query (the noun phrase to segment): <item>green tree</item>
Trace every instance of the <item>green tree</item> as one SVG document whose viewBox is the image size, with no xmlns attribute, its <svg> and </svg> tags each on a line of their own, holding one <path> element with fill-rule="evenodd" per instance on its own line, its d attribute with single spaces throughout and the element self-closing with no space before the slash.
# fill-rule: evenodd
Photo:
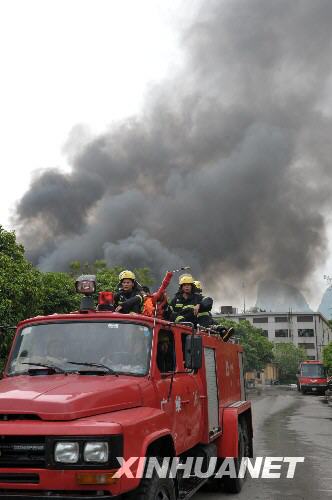
<svg viewBox="0 0 332 500">
<path fill-rule="evenodd" d="M 56 313 L 65 313 L 73 311 L 79 307 L 80 299 L 79 294 L 76 293 L 74 280 L 68 273 L 52 272 L 48 272 L 46 273 L 41 273 L 42 301 L 42 313 L 46 315 Z"/>
<path fill-rule="evenodd" d="M 28 317 L 33 316 L 42 312 L 42 301 L 43 297 L 41 283 L 41 273 L 30 263 L 24 258 L 24 247 L 16 242 L 16 237 L 14 232 L 7 232 L 1 225 L 0 228 L 0 325 L 2 325 L 2 331 L 0 353 L 0 358 L 5 358 L 13 335 L 13 331 L 10 327 L 14 326 L 20 321 Z"/>
<path fill-rule="evenodd" d="M 300 362 L 306 359 L 306 354 L 305 350 L 296 346 L 292 342 L 283 343 L 275 344 L 273 350 L 274 358 L 279 367 L 280 373 L 280 381 L 285 383 L 289 383 L 296 382 L 296 375 L 298 368 Z"/>
<path fill-rule="evenodd" d="M 273 361 L 273 343 L 268 340 L 267 338 L 262 335 L 262 330 L 255 328 L 248 320 L 237 322 L 226 319 L 224 319 L 219 322 L 227 328 L 232 326 L 235 330 L 235 336 L 238 337 L 240 344 L 243 346 L 245 355 L 244 360 L 244 367 L 245 371 L 251 371 L 256 370 L 261 372 L 267 363 Z"/>
<path fill-rule="evenodd" d="M 332 372 L 332 343 L 331 341 L 328 345 L 323 348 L 323 362 L 328 371 L 328 372 L 331 376 Z"/>
</svg>

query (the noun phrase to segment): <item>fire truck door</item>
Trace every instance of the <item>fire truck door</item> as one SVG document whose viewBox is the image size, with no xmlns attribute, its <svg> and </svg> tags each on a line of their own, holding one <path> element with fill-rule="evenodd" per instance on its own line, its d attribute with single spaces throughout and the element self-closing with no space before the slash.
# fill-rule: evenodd
<svg viewBox="0 0 332 500">
<path fill-rule="evenodd" d="M 175 339 L 172 330 L 161 329 L 158 334 L 158 343 L 156 364 L 160 375 L 156 381 L 156 386 L 161 408 L 169 417 L 170 424 L 175 442 L 177 451 L 181 452 L 185 450 L 185 446 L 187 431 L 186 414 L 185 409 L 187 397 L 187 390 L 185 381 L 183 378 L 183 373 L 179 373 L 178 365 L 179 361 L 176 356 Z"/>
<path fill-rule="evenodd" d="M 208 413 L 209 431 L 210 435 L 214 434 L 220 430 L 219 415 L 219 402 L 217 381 L 216 364 L 215 349 L 207 347 L 205 347 L 204 352 L 206 375 L 207 392 L 208 404 Z"/>
<path fill-rule="evenodd" d="M 161 409 L 168 415 L 171 423 L 171 428 L 175 442 L 176 448 L 180 453 L 186 449 L 187 423 L 186 404 L 185 402 L 187 397 L 186 388 L 183 379 L 180 375 L 175 374 L 172 381 L 172 375 L 168 375 L 164 378 L 162 378 L 156 382 L 157 389 L 160 400 Z"/>
<path fill-rule="evenodd" d="M 202 401 L 200 397 L 201 391 L 198 383 L 197 374 L 191 373 L 182 375 L 185 388 L 182 403 L 183 411 L 185 415 L 186 435 L 185 445 L 187 449 L 191 448 L 197 444 L 200 435 L 200 431 L 202 420 Z"/>
</svg>

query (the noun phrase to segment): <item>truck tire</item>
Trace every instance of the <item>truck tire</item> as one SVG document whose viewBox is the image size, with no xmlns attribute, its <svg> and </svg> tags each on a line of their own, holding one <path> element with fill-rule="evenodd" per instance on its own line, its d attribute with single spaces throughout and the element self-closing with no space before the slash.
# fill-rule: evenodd
<svg viewBox="0 0 332 500">
<path fill-rule="evenodd" d="M 212 492 L 217 492 L 222 491 L 230 493 L 239 493 L 241 490 L 247 474 L 246 474 L 244 478 L 231 478 L 226 476 L 222 478 L 216 478 L 216 477 L 209 479 L 206 485 L 205 490 Z M 244 421 L 238 423 L 238 435 L 239 433 L 238 449 L 239 457 L 234 459 L 236 472 L 238 473 L 241 463 L 242 458 L 252 456 L 251 449 L 252 451 L 252 445 L 247 428 Z M 219 465 L 223 462 L 221 461 Z"/>
<path fill-rule="evenodd" d="M 142 479 L 140 484 L 138 488 L 131 492 L 123 496 L 123 500 L 176 500 L 175 487 L 173 479 L 169 478 L 159 478 L 154 471 L 152 478 L 146 479 Z"/>
<path fill-rule="evenodd" d="M 249 437 L 245 426 L 243 422 L 239 422 L 238 429 L 239 440 L 238 441 L 238 457 L 234 459 L 236 472 L 238 473 L 240 468 L 242 458 L 249 456 Z M 231 478 L 226 476 L 222 479 L 223 483 L 224 491 L 228 493 L 239 493 L 241 490 L 246 477 L 246 474 L 244 478 Z"/>
</svg>

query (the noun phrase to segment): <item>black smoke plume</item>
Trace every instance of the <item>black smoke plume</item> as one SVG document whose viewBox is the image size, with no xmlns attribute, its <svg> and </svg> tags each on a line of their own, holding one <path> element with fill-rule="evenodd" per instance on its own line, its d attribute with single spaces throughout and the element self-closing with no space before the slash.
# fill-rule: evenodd
<svg viewBox="0 0 332 500">
<path fill-rule="evenodd" d="M 32 260 L 45 270 L 63 270 L 71 260 L 93 261 L 105 257 L 109 264 L 129 267 L 150 266 L 157 279 L 165 269 L 191 264 L 196 277 L 204 279 L 210 291 L 236 278 L 239 284 L 244 277 L 248 286 L 263 278 L 285 281 L 300 286 L 326 255 L 326 214 L 331 205 L 332 120 L 328 112 L 329 86 L 331 82 L 332 2 L 328 0 L 220 0 L 204 2 L 196 21 L 182 36 L 185 59 L 183 70 L 152 90 L 140 115 L 118 124 L 99 137 L 93 138 L 71 155 L 71 173 L 64 174 L 57 170 L 47 171 L 36 178 L 18 205 L 17 214 L 21 237 Z"/>
</svg>

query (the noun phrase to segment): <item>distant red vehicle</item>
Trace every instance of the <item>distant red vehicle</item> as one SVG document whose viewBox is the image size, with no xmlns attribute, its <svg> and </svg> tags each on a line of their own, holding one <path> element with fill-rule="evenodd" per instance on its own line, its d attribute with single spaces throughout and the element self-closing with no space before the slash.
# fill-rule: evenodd
<svg viewBox="0 0 332 500">
<path fill-rule="evenodd" d="M 297 384 L 298 390 L 304 394 L 307 392 L 313 392 L 317 393 L 324 394 L 327 388 L 327 373 L 326 369 L 321 361 L 313 360 L 307 360 L 300 363 L 299 370 L 297 376 Z"/>
</svg>

